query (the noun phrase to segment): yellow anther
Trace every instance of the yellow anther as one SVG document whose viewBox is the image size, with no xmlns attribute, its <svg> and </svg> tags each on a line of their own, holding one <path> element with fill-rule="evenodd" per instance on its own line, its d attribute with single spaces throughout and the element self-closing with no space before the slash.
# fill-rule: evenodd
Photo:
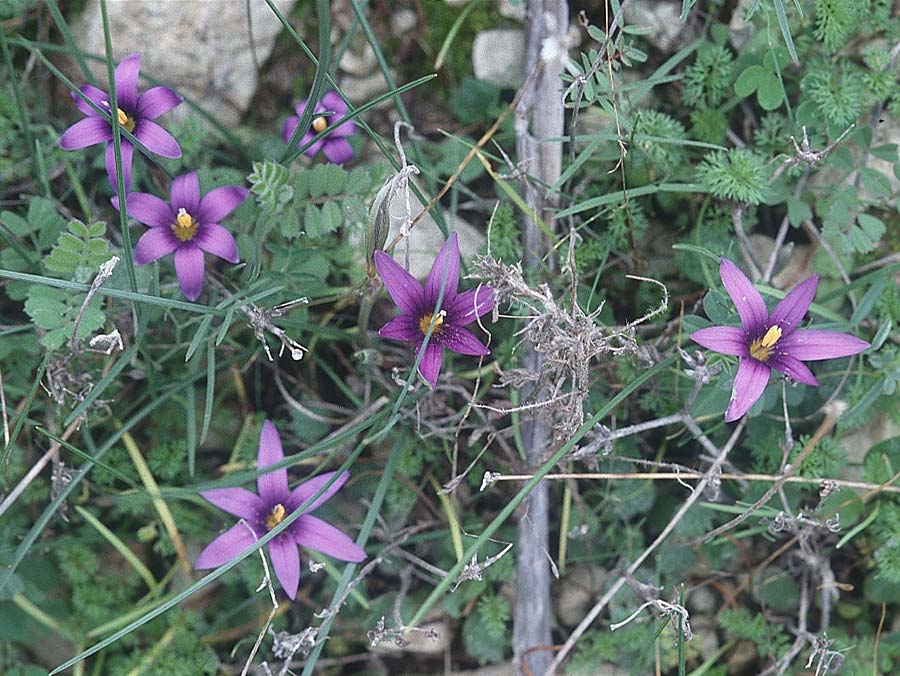
<svg viewBox="0 0 900 676">
<path fill-rule="evenodd" d="M 768 329 L 768 330 L 762 339 L 761 344 L 764 347 L 773 347 L 783 334 L 781 327 L 774 325 Z"/>
<path fill-rule="evenodd" d="M 315 132 L 319 133 L 323 131 L 327 128 L 328 124 L 327 118 L 323 116 L 319 116 L 312 121 L 312 127 Z"/>
<path fill-rule="evenodd" d="M 173 232 L 180 241 L 189 241 L 194 237 L 197 231 L 197 223 L 192 217 L 184 208 L 180 208 L 176 217 L 175 222 L 172 227 Z"/>
<path fill-rule="evenodd" d="M 128 121 L 128 117 L 126 113 L 120 108 L 117 111 L 117 115 L 120 125 L 125 126 Z"/>
<path fill-rule="evenodd" d="M 275 505 L 275 506 L 265 520 L 265 524 L 268 530 L 270 530 L 274 528 L 283 521 L 286 513 L 285 507 L 280 503 Z"/>
<path fill-rule="evenodd" d="M 419 326 L 420 332 L 424 335 L 427 333 L 432 321 L 433 316 L 432 312 L 424 315 L 419 321 Z M 439 330 L 444 322 L 444 312 L 440 312 L 434 322 L 433 335 L 439 333 Z"/>
</svg>

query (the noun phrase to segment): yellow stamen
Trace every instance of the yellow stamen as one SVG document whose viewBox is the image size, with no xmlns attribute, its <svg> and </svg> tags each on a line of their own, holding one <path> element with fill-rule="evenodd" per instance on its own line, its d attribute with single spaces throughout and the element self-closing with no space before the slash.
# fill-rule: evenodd
<svg viewBox="0 0 900 676">
<path fill-rule="evenodd" d="M 782 329 L 776 325 L 772 325 L 763 337 L 752 342 L 749 348 L 749 352 L 750 356 L 759 361 L 765 362 L 770 356 L 775 346 L 783 333 Z"/>
<path fill-rule="evenodd" d="M 315 132 L 319 133 L 323 131 L 327 128 L 328 124 L 328 120 L 323 116 L 319 116 L 312 121 L 312 127 Z"/>
<path fill-rule="evenodd" d="M 265 520 L 265 524 L 268 530 L 271 530 L 283 521 L 285 517 L 286 511 L 283 505 L 279 503 L 275 505 L 275 506 Z"/>
<path fill-rule="evenodd" d="M 175 222 L 172 226 L 173 233 L 182 242 L 191 240 L 196 234 L 198 227 L 196 222 L 184 208 L 180 208 Z"/>
<path fill-rule="evenodd" d="M 418 324 L 420 331 L 424 336 L 427 333 L 432 321 L 433 316 L 432 312 L 427 314 L 423 315 Z M 434 327 L 432 332 L 432 336 L 438 334 L 444 322 L 445 313 L 442 310 L 434 321 Z"/>
</svg>

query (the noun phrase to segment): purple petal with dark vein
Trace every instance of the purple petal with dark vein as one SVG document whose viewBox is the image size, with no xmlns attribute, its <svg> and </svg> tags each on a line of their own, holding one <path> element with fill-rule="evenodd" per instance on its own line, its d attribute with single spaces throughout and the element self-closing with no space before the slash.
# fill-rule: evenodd
<svg viewBox="0 0 900 676">
<path fill-rule="evenodd" d="M 283 139 L 286 144 L 290 141 L 291 137 L 296 129 L 296 128 L 299 123 L 299 117 L 293 116 L 289 116 L 285 121 L 283 127 Z"/>
<path fill-rule="evenodd" d="M 311 158 L 316 156 L 323 147 L 325 143 L 325 139 L 321 139 L 316 141 L 308 148 L 304 151 L 304 155 Z M 296 147 L 301 147 L 313 139 L 315 135 L 311 132 L 307 132 L 298 143 Z"/>
<path fill-rule="evenodd" d="M 420 375 L 427 381 L 433 390 L 439 375 L 442 361 L 443 351 L 442 347 L 432 338 L 425 349 L 425 351 L 418 368 Z"/>
<path fill-rule="evenodd" d="M 477 288 L 460 293 L 454 298 L 443 304 L 446 311 L 448 322 L 464 326 L 493 309 L 494 299 L 494 293 L 492 287 L 482 286 Z"/>
<path fill-rule="evenodd" d="M 321 108 L 323 112 L 331 112 L 336 114 L 331 118 L 342 117 L 348 112 L 348 106 L 340 96 L 335 91 L 327 91 L 322 97 L 317 108 Z"/>
<path fill-rule="evenodd" d="M 754 335 L 764 329 L 768 316 L 768 312 L 760 294 L 743 272 L 730 259 L 722 258 L 720 266 L 720 275 L 724 285 L 738 312 L 744 329 L 749 335 Z"/>
<path fill-rule="evenodd" d="M 179 209 L 183 208 L 191 215 L 196 217 L 197 212 L 201 201 L 199 182 L 198 177 L 196 172 L 192 172 L 176 177 L 172 182 L 170 188 L 170 202 L 173 213 L 177 214 Z"/>
<path fill-rule="evenodd" d="M 203 288 L 205 267 L 203 251 L 193 243 L 185 243 L 175 250 L 174 263 L 176 272 L 182 292 L 188 300 L 194 301 L 198 298 Z M 162 231 L 154 229 L 150 232 Z"/>
<path fill-rule="evenodd" d="M 177 106 L 183 101 L 183 97 L 179 95 L 170 88 L 163 86 L 157 86 L 148 90 L 139 97 L 137 107 L 137 117 L 141 119 L 153 120 Z"/>
<path fill-rule="evenodd" d="M 286 594 L 292 600 L 296 599 L 300 578 L 300 557 L 296 542 L 289 534 L 285 533 L 269 542 L 269 552 L 275 574 Z"/>
<path fill-rule="evenodd" d="M 294 537 L 297 543 L 304 547 L 314 550 L 343 561 L 360 562 L 366 558 L 366 552 L 347 535 L 337 528 L 312 515 L 302 515 L 296 523 L 297 527 L 294 531 Z"/>
<path fill-rule="evenodd" d="M 89 99 L 100 108 L 108 112 L 109 110 L 109 94 L 106 92 L 90 84 L 84 84 L 77 88 Z M 71 90 L 70 95 L 79 111 L 90 117 L 102 117 L 99 112 L 92 107 L 80 96 L 75 92 Z"/>
<path fill-rule="evenodd" d="M 490 350 L 472 333 L 464 328 L 450 324 L 443 326 L 440 333 L 437 337 L 442 346 L 455 352 L 466 355 L 483 356 L 490 354 Z"/>
<path fill-rule="evenodd" d="M 75 150 L 99 143 L 111 141 L 112 136 L 111 124 L 101 117 L 89 117 L 80 120 L 69 127 L 60 138 L 59 144 L 62 149 L 69 150 Z"/>
<path fill-rule="evenodd" d="M 198 229 L 193 242 L 203 250 L 234 264 L 240 261 L 237 246 L 234 238 L 230 232 L 222 226 L 216 223 L 204 223 Z"/>
<path fill-rule="evenodd" d="M 140 53 L 136 52 L 124 58 L 115 69 L 114 77 L 116 89 L 117 104 L 127 112 L 132 112 L 136 110 L 138 98 L 138 77 L 141 57 Z"/>
<path fill-rule="evenodd" d="M 133 254 L 133 260 L 136 265 L 145 265 L 153 262 L 177 250 L 181 243 L 168 228 L 151 228 L 142 235 L 135 246 Z"/>
<path fill-rule="evenodd" d="M 457 294 L 459 279 L 460 262 L 458 240 L 457 234 L 453 233 L 440 249 L 427 279 L 425 287 L 425 302 L 429 312 L 433 310 L 443 283 L 444 285 L 443 303 L 451 303 Z"/>
<path fill-rule="evenodd" d="M 331 139 L 340 139 L 349 137 L 355 135 L 358 130 L 357 124 L 352 120 L 344 122 L 337 121 L 332 128 L 331 133 Z"/>
<path fill-rule="evenodd" d="M 170 158 L 179 158 L 183 155 L 178 143 L 172 135 L 156 123 L 148 119 L 142 119 L 137 122 L 134 133 L 135 137 L 150 151 L 163 157 Z"/>
<path fill-rule="evenodd" d="M 274 424 L 266 419 L 262 427 L 259 445 L 257 463 L 257 469 L 262 470 L 283 460 L 284 455 L 279 433 Z M 268 504 L 273 506 L 286 500 L 289 496 L 289 492 L 286 467 L 281 467 L 258 477 L 257 484 L 260 497 Z"/>
<path fill-rule="evenodd" d="M 777 351 L 784 352 L 797 359 L 805 361 L 813 361 L 845 357 L 857 354 L 869 348 L 869 343 L 855 336 L 849 334 L 831 331 L 804 329 L 795 331 L 777 343 Z"/>
<path fill-rule="evenodd" d="M 798 359 L 792 356 L 783 354 L 778 354 L 769 359 L 768 365 L 774 369 L 783 373 L 791 379 L 797 382 L 812 386 L 820 385 L 811 370 L 802 362 Z"/>
<path fill-rule="evenodd" d="M 422 287 L 415 278 L 388 255 L 382 251 L 375 251 L 374 256 L 375 265 L 387 291 L 396 305 L 405 314 L 415 315 L 424 310 Z"/>
<path fill-rule="evenodd" d="M 799 284 L 779 302 L 769 317 L 768 324 L 780 326 L 783 332 L 783 338 L 796 328 L 806 313 L 815 295 L 819 279 L 818 275 L 814 275 Z"/>
<path fill-rule="evenodd" d="M 121 137 L 120 152 L 122 163 L 122 170 L 124 181 L 124 187 L 126 194 L 130 192 L 131 186 L 132 168 L 134 148 L 131 142 Z M 115 153 L 113 143 L 109 142 L 106 147 L 105 162 L 108 180 L 112 188 L 113 192 L 117 192 Z"/>
<path fill-rule="evenodd" d="M 299 102 L 295 105 L 295 112 L 298 120 L 302 116 L 305 109 L 308 104 L 308 100 L 304 100 Z"/>
<path fill-rule="evenodd" d="M 169 204 L 154 195 L 146 193 L 134 192 L 128 195 L 126 199 L 127 212 L 129 216 L 148 226 L 156 228 L 164 227 L 169 229 L 175 222 L 175 215 Z M 113 197 L 113 206 L 118 209 L 118 197 Z"/>
<path fill-rule="evenodd" d="M 243 203 L 249 194 L 249 190 L 239 186 L 222 186 L 212 190 L 201 199 L 195 218 L 201 223 L 218 223 Z"/>
<path fill-rule="evenodd" d="M 235 516 L 245 519 L 250 523 L 254 523 L 260 520 L 266 510 L 266 506 L 259 496 L 243 488 L 234 487 L 202 491 L 200 495 L 214 505 Z"/>
<path fill-rule="evenodd" d="M 725 414 L 725 421 L 730 422 L 734 421 L 745 415 L 748 411 L 759 398 L 764 390 L 770 375 L 770 368 L 764 364 L 751 358 L 740 360 L 732 391 L 731 400 Z"/>
<path fill-rule="evenodd" d="M 713 326 L 696 331 L 690 335 L 691 339 L 706 348 L 722 354 L 744 357 L 748 355 L 748 340 L 743 330 L 736 327 Z"/>
<path fill-rule="evenodd" d="M 353 149 L 349 142 L 341 138 L 332 138 L 325 143 L 323 152 L 329 161 L 336 164 L 343 164 L 353 159 L 354 154 Z"/>
<path fill-rule="evenodd" d="M 321 488 L 334 476 L 337 472 L 327 472 L 304 482 L 293 489 L 288 498 L 285 505 L 290 513 L 298 508 Z M 305 509 L 303 513 L 310 513 L 323 504 L 339 491 L 349 478 L 349 471 L 343 471 L 331 486 L 327 489 Z"/>
<path fill-rule="evenodd" d="M 242 522 L 231 527 L 211 542 L 199 555 L 194 567 L 198 569 L 208 569 L 220 566 L 232 560 L 255 543 L 260 534 L 255 534 L 247 524 Z"/>
<path fill-rule="evenodd" d="M 418 325 L 418 321 L 414 315 L 405 314 L 394 318 L 383 326 L 378 332 L 381 337 L 397 340 L 417 342 L 422 340 L 422 334 L 419 329 Z"/>
</svg>

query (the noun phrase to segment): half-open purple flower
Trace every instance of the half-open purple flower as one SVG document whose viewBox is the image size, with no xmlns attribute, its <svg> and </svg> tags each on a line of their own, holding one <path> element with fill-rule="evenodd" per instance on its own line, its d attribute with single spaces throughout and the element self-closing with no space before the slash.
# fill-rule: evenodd
<svg viewBox="0 0 900 676">
<path fill-rule="evenodd" d="M 490 287 L 483 286 L 473 290 L 458 293 L 460 265 L 459 245 L 455 232 L 440 249 L 424 287 L 408 272 L 383 251 L 376 251 L 374 257 L 376 268 L 389 294 L 402 313 L 379 329 L 380 336 L 414 343 L 418 351 L 433 320 L 434 328 L 418 368 L 420 375 L 434 388 L 440 371 L 444 348 L 461 354 L 482 356 L 491 353 L 476 337 L 464 327 L 493 308 L 494 292 Z M 444 291 L 437 318 L 433 317 L 443 282 Z"/>
<path fill-rule="evenodd" d="M 796 328 L 806 313 L 815 295 L 819 278 L 815 275 L 801 282 L 779 302 L 770 314 L 760 294 L 750 281 L 732 261 L 722 258 L 720 266 L 720 275 L 724 285 L 737 310 L 741 320 L 742 327 L 714 326 L 698 330 L 690 336 L 692 340 L 707 348 L 726 355 L 738 356 L 740 360 L 725 418 L 729 422 L 739 419 L 748 411 L 763 393 L 772 369 L 782 372 L 792 380 L 816 387 L 818 382 L 812 372 L 803 362 L 845 357 L 859 353 L 870 347 L 869 343 L 852 335 L 831 331 Z"/>
<path fill-rule="evenodd" d="M 224 186 L 214 189 L 201 198 L 199 183 L 196 171 L 175 178 L 171 183 L 169 203 L 151 194 L 137 192 L 129 194 L 126 201 L 128 215 L 151 228 L 141 236 L 135 247 L 133 260 L 136 265 L 146 265 L 174 251 L 174 263 L 180 286 L 185 296 L 193 302 L 200 294 L 204 280 L 204 252 L 211 253 L 232 263 L 240 262 L 234 237 L 219 222 L 240 205 L 250 193 L 247 189 L 237 186 Z M 112 198 L 113 206 L 118 207 L 118 198 Z"/>
<path fill-rule="evenodd" d="M 184 99 L 166 86 L 156 86 L 138 96 L 138 77 L 141 55 L 133 52 L 116 66 L 114 77 L 117 97 L 117 117 L 120 125 L 135 136 L 149 151 L 168 158 L 181 158 L 181 149 L 175 138 L 154 122 L 156 118 L 180 104 Z M 87 116 L 69 127 L 60 138 L 60 147 L 66 150 L 75 150 L 99 143 L 107 143 L 105 161 L 110 185 L 116 190 L 115 154 L 112 141 L 113 135 L 111 123 L 74 92 L 70 92 L 76 107 Z M 121 139 L 121 153 L 125 190 L 130 192 L 132 163 L 134 146 L 124 135 Z M 110 112 L 109 93 L 89 84 L 84 84 L 78 89 L 98 107 Z"/>
<path fill-rule="evenodd" d="M 195 564 L 196 569 L 208 569 L 220 566 L 235 558 L 301 506 L 334 476 L 335 472 L 324 473 L 298 485 L 293 491 L 289 490 L 286 467 L 259 476 L 257 481 L 258 495 L 243 488 L 216 489 L 200 493 L 205 499 L 242 520 L 210 543 L 200 554 Z M 342 487 L 349 477 L 349 472 L 343 472 L 320 496 L 311 502 L 300 517 L 268 543 L 269 555 L 277 578 L 288 597 L 292 599 L 296 597 L 300 579 L 300 559 L 298 545 L 315 550 L 343 561 L 359 562 L 365 559 L 365 551 L 344 533 L 311 513 L 327 501 Z M 284 455 L 279 434 L 273 423 L 266 421 L 262 428 L 258 453 L 257 468 L 263 469 L 283 460 Z"/>
<path fill-rule="evenodd" d="M 321 149 L 329 161 L 338 164 L 343 164 L 353 158 L 353 150 L 346 138 L 356 133 L 357 127 L 353 121 L 340 122 L 348 113 L 348 106 L 336 92 L 328 91 L 316 105 L 310 128 L 298 142 L 298 147 L 305 145 L 321 132 L 330 129 L 329 134 L 311 145 L 304 153 L 307 157 L 314 157 Z M 289 116 L 284 124 L 283 131 L 284 142 L 289 143 L 308 104 L 308 99 L 298 103 L 295 109 L 298 116 Z"/>
</svg>

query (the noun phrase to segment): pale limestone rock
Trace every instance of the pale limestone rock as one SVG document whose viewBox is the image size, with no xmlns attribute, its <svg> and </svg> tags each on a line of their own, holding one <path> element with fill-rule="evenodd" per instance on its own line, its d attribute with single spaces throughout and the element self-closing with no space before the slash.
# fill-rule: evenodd
<svg viewBox="0 0 900 676">
<path fill-rule="evenodd" d="M 644 36 L 645 40 L 664 53 L 672 52 L 696 38 L 696 31 L 680 18 L 682 1 L 667 0 L 658 2 L 645 2 L 631 3 L 626 12 L 629 23 L 650 28 L 651 32 Z"/>
<path fill-rule="evenodd" d="M 401 647 L 395 641 L 387 640 L 378 642 L 374 648 L 369 648 L 372 652 L 381 654 L 394 655 L 401 653 L 413 653 L 423 655 L 442 655 L 449 647 L 450 632 L 444 621 L 440 620 L 426 623 L 420 626 L 421 631 L 412 631 L 403 635 L 404 643 Z"/>
<path fill-rule="evenodd" d="M 251 16 L 249 25 L 245 0 L 199 0 L 178 2 L 151 0 L 110 0 L 107 4 L 115 62 L 135 51 L 142 53 L 141 73 L 152 75 L 180 93 L 192 98 L 224 125 L 235 127 L 251 104 L 258 84 L 258 75 L 251 48 L 250 25 L 258 59 L 262 62 L 267 59 L 283 26 L 265 2 L 249 2 Z M 79 47 L 88 53 L 104 55 L 105 49 L 99 0 L 88 0 L 82 13 L 72 24 L 72 32 Z M 106 84 L 106 67 L 103 62 L 88 62 L 99 83 Z M 296 0 L 274 0 L 283 15 L 288 15 Z M 178 118 L 191 114 L 189 106 L 183 105 L 166 114 Z M 144 79 L 139 86 L 142 91 L 152 86 Z"/>
<path fill-rule="evenodd" d="M 390 21 L 391 31 L 394 36 L 399 38 L 405 36 L 409 33 L 414 30 L 418 22 L 417 16 L 414 10 L 410 9 L 400 9 L 392 15 Z"/>
<path fill-rule="evenodd" d="M 473 43 L 472 54 L 473 69 L 476 78 L 490 82 L 502 88 L 516 88 L 521 84 L 523 76 L 522 67 L 524 56 L 525 40 L 523 31 L 518 29 L 491 29 L 478 32 Z"/>
<path fill-rule="evenodd" d="M 507 18 L 511 18 L 524 23 L 526 16 L 527 0 L 497 0 L 497 5 L 500 15 Z"/>
<path fill-rule="evenodd" d="M 570 569 L 560 580 L 559 590 L 555 597 L 556 615 L 560 623 L 566 626 L 575 626 L 580 622 L 593 604 L 602 588 L 607 575 L 599 566 L 579 566 Z"/>
</svg>

